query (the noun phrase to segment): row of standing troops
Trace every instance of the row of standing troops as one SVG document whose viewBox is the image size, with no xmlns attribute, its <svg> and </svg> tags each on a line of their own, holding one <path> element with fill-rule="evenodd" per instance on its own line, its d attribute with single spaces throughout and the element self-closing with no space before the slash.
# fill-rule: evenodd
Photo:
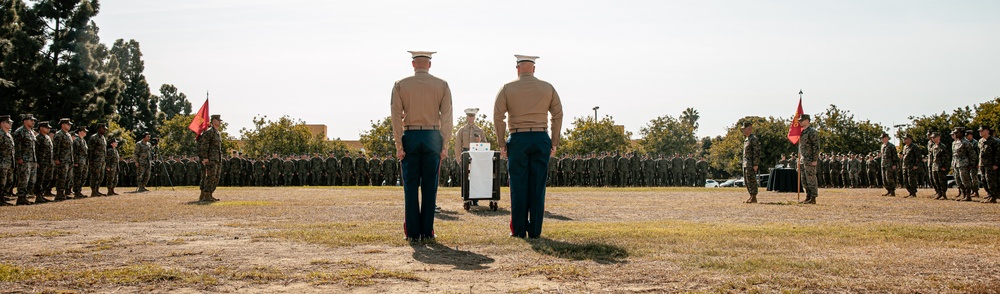
<svg viewBox="0 0 1000 294">
<path fill-rule="evenodd" d="M 91 187 L 90 197 L 101 196 L 118 195 L 114 190 L 117 184 L 120 156 L 117 149 L 118 141 L 106 139 L 107 125 L 102 123 L 97 124 L 95 133 L 88 137 L 88 129 L 84 126 L 79 126 L 73 132 L 73 124 L 68 118 L 60 119 L 56 126 L 57 131 L 53 133 L 53 126 L 46 121 L 40 122 L 31 114 L 22 115 L 22 124 L 16 131 L 10 132 L 12 122 L 9 115 L 0 116 L 0 179 L 0 195 L 15 195 L 17 205 L 35 204 L 77 198 L 85 198 L 82 189 L 86 184 Z M 137 144 L 137 151 L 149 150 L 147 141 Z M 100 193 L 98 188 L 108 186 L 108 194 Z M 28 196 L 34 196 L 35 202 L 28 202 Z M 47 200 L 45 196 L 54 196 L 54 200 Z M 9 205 L 4 198 L 0 205 Z M 52 193 L 52 188 L 56 188 L 56 194 Z"/>
<path fill-rule="evenodd" d="M 704 187 L 707 178 L 709 165 L 704 158 L 695 158 L 692 153 L 685 158 L 676 154 L 669 158 L 662 156 L 654 157 L 631 154 L 622 155 L 616 154 L 603 154 L 599 156 L 551 158 L 549 162 L 548 175 L 548 185 L 553 186 L 617 187 L 666 187 L 671 186 Z"/>
<path fill-rule="evenodd" d="M 269 159 L 257 159 L 232 156 L 221 160 L 219 185 L 225 186 L 384 186 L 398 185 L 398 161 L 393 158 L 369 158 L 348 156 L 342 157 L 310 157 L 302 156 L 283 158 L 275 156 Z M 147 186 L 189 186 L 198 185 L 202 181 L 201 165 L 193 158 L 184 157 L 164 160 L 157 159 L 151 160 L 150 177 Z M 138 171 L 132 159 L 118 160 L 118 181 L 125 186 L 133 185 L 138 177 Z"/>
</svg>

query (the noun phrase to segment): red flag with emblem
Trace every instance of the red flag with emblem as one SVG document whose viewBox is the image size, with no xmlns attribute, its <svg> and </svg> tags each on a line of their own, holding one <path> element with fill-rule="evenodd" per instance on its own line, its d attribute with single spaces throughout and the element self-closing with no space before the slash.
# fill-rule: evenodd
<svg viewBox="0 0 1000 294">
<path fill-rule="evenodd" d="M 793 144 L 797 144 L 801 136 L 802 129 L 800 125 L 799 120 L 803 113 L 802 102 L 801 97 L 795 114 L 790 125 L 790 129 L 787 137 Z"/>
<path fill-rule="evenodd" d="M 206 97 L 206 100 L 193 119 L 189 126 L 189 129 L 196 133 L 196 137 L 200 137 L 201 134 L 210 127 L 209 110 L 209 102 Z"/>
</svg>

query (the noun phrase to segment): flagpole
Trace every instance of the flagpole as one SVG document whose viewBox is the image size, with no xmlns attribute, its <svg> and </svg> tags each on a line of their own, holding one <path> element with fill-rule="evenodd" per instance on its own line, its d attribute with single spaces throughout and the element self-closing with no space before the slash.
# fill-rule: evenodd
<svg viewBox="0 0 1000 294">
<path fill-rule="evenodd" d="M 801 159 L 800 154 L 796 154 L 796 162 L 797 184 L 796 189 L 797 197 L 796 201 L 800 201 L 801 183 L 801 171 L 800 173 Z"/>
</svg>

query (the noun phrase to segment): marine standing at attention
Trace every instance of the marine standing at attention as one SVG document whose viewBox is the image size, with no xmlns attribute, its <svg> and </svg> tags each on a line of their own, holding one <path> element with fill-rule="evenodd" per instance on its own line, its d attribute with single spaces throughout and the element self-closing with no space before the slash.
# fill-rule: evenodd
<svg viewBox="0 0 1000 294">
<path fill-rule="evenodd" d="M 396 156 L 402 163 L 402 181 L 404 188 L 404 233 L 409 241 L 431 240 L 435 237 L 433 224 L 435 215 L 436 197 L 438 185 L 439 167 L 443 158 L 447 158 L 445 142 L 449 142 L 452 130 L 452 99 L 450 89 L 447 82 L 430 74 L 431 56 L 436 52 L 418 51 L 409 51 L 412 56 L 412 64 L 415 74 L 395 82 L 391 95 L 391 118 L 396 152 Z"/>
<path fill-rule="evenodd" d="M 508 170 L 510 178 L 511 208 L 511 236 L 522 238 L 539 238 L 541 234 L 543 217 L 548 162 L 558 146 L 563 116 L 562 104 L 556 91 L 552 85 L 534 77 L 536 56 L 515 55 L 519 78 L 503 86 L 497 95 L 494 112 L 494 123 L 502 157 L 508 157 Z M 551 121 L 551 133 L 546 133 L 549 128 L 548 122 Z M 510 138 L 506 135 L 509 128 Z"/>
<path fill-rule="evenodd" d="M 761 154 L 760 144 L 756 135 L 752 133 L 752 124 L 749 122 L 744 122 L 742 126 L 742 131 L 746 138 L 744 142 L 743 151 L 743 159 L 742 164 L 744 175 L 745 185 L 751 197 L 744 203 L 757 203 L 758 186 L 756 177 L 760 160 Z"/>
<path fill-rule="evenodd" d="M 201 191 L 199 202 L 215 202 L 220 200 L 212 196 L 219 183 L 219 178 L 221 174 L 222 150 L 222 142 L 220 129 L 222 121 L 220 115 L 210 115 L 211 127 L 205 130 L 197 139 L 198 151 L 198 155 L 203 167 L 202 170 L 203 175 L 200 187 Z"/>
<path fill-rule="evenodd" d="M 799 118 L 802 129 L 799 145 L 799 153 L 801 157 L 799 161 L 802 165 L 803 169 L 802 176 L 802 181 L 803 187 L 807 195 L 805 200 L 800 203 L 805 204 L 816 204 L 816 199 L 818 195 L 818 187 L 816 171 L 820 152 L 819 146 L 820 146 L 818 135 L 815 129 L 811 127 L 811 119 L 808 114 L 804 114 Z"/>
</svg>

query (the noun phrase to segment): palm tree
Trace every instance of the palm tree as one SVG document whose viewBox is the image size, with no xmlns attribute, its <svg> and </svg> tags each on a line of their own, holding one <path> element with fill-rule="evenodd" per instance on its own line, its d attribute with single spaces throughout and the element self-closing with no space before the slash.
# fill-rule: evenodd
<svg viewBox="0 0 1000 294">
<path fill-rule="evenodd" d="M 681 120 L 686 124 L 690 126 L 694 129 L 698 129 L 699 125 L 697 121 L 700 117 L 698 111 L 693 108 L 689 107 L 682 112 Z"/>
</svg>

